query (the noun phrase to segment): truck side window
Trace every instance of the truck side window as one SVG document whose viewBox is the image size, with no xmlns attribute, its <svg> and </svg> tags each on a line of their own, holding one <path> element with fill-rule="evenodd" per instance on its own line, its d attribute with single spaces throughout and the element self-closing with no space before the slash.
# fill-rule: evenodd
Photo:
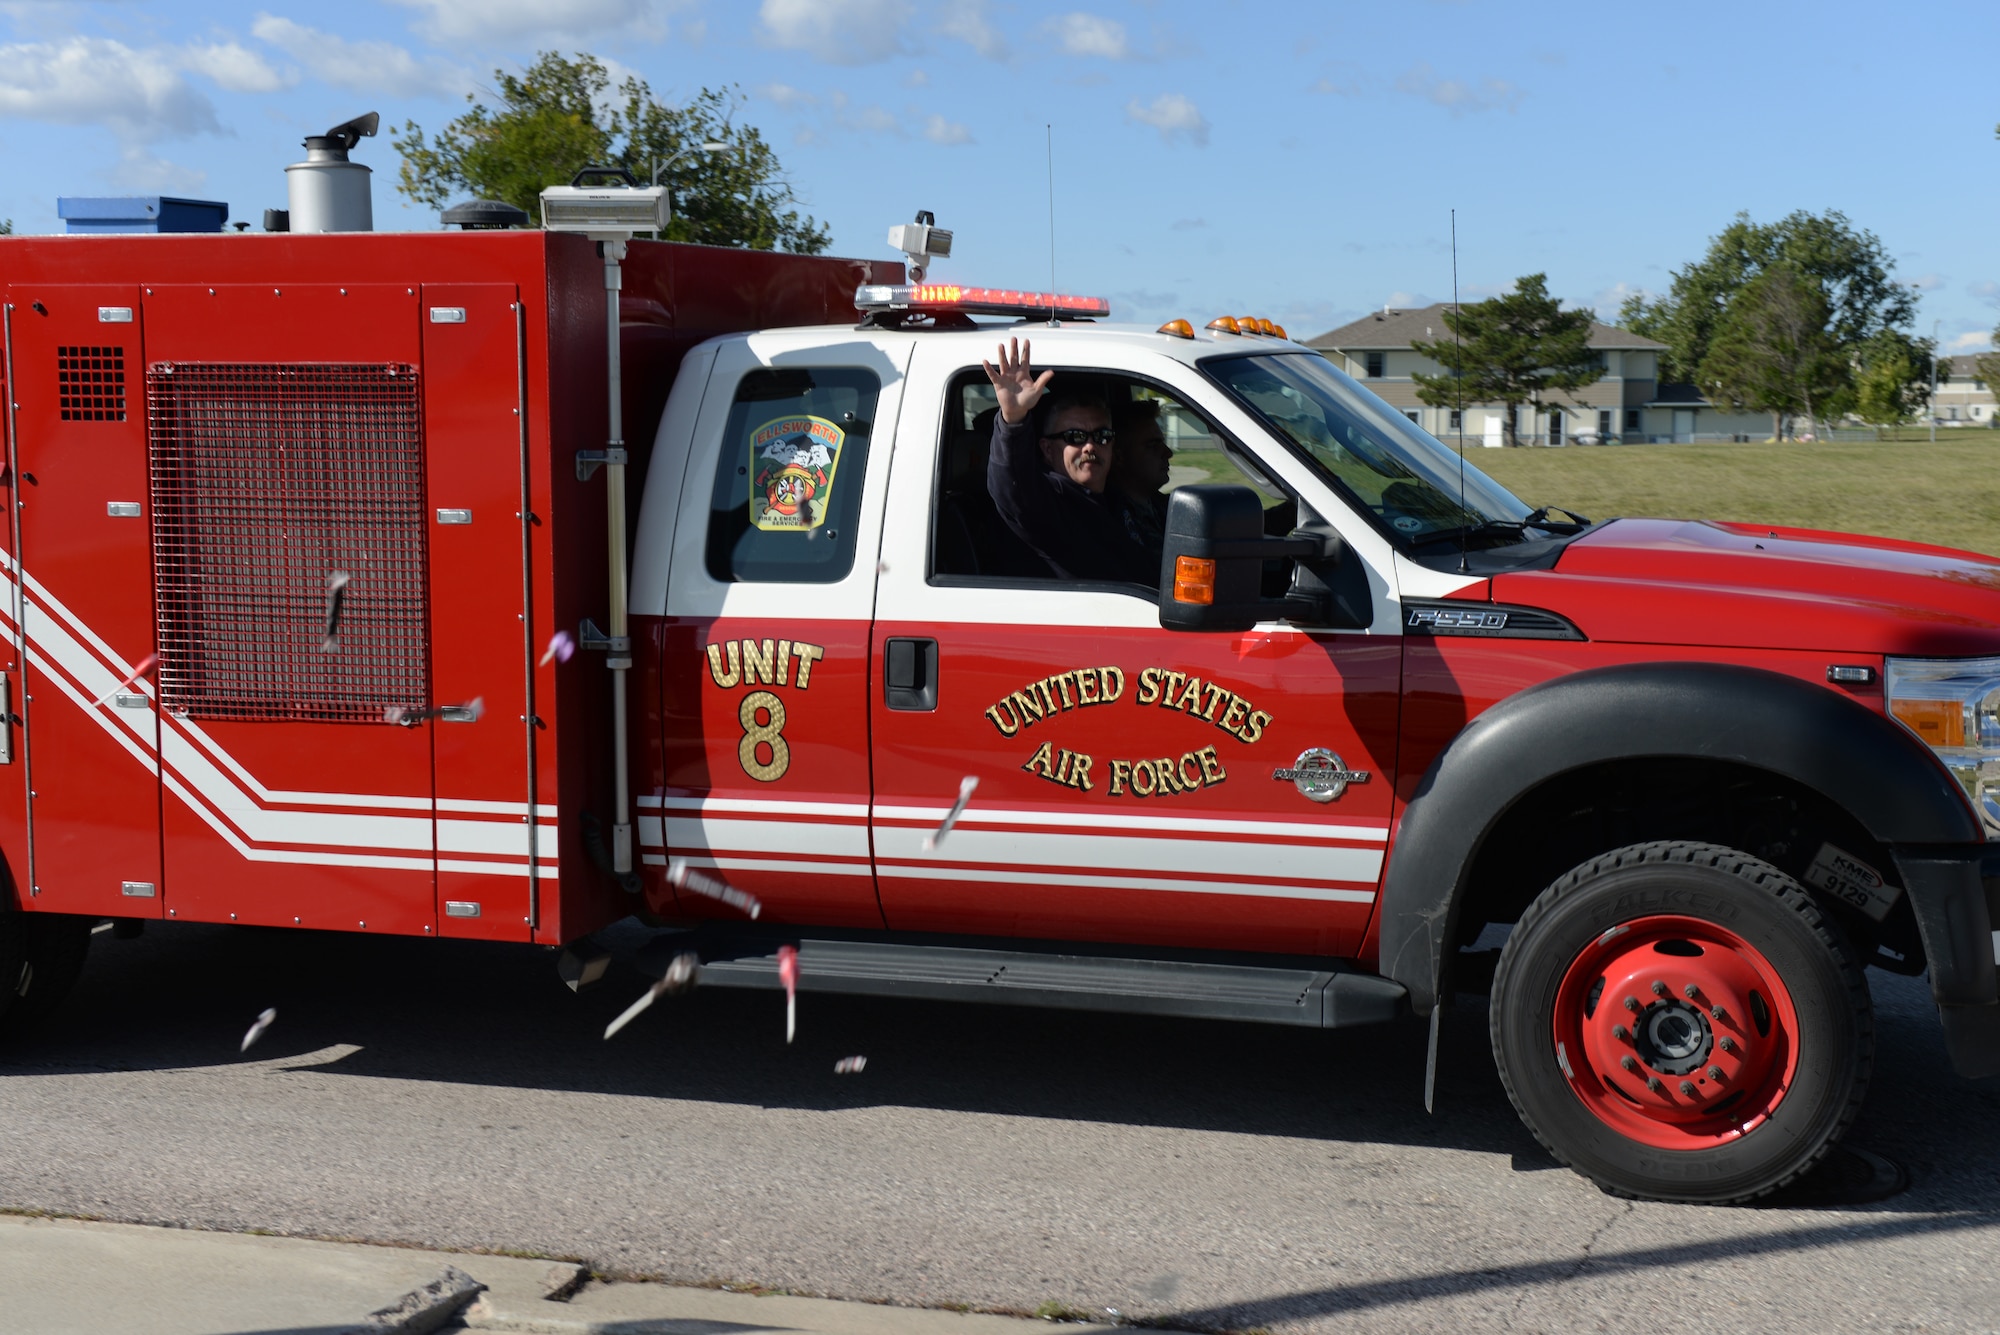
<svg viewBox="0 0 2000 1335">
<path fill-rule="evenodd" d="M 987 467 L 997 400 L 982 371 L 976 369 L 956 375 L 948 392 L 934 530 L 933 573 L 940 576 L 968 576 L 1012 582 L 1056 579 L 1048 564 L 1004 523 L 988 490 Z M 1156 457 L 1132 498 L 1140 529 L 1152 529 L 1164 514 L 1166 496 L 1179 486 L 1199 481 L 1252 486 L 1266 505 L 1268 532 L 1283 533 L 1296 521 L 1296 504 L 1195 410 L 1154 384 L 1113 374 L 1065 370 L 1059 374 L 1103 400 L 1114 418 L 1135 431 L 1133 464 L 1140 463 L 1137 431 L 1162 443 L 1169 454 Z M 1121 480 L 1121 466 L 1114 465 L 1114 480 Z"/>
<path fill-rule="evenodd" d="M 865 369 L 788 367 L 752 371 L 741 380 L 728 419 L 714 481 L 706 550 L 706 569 L 719 582 L 834 583 L 846 577 L 853 567 L 856 521 L 867 460 L 867 446 L 880 388 L 879 378 Z"/>
</svg>

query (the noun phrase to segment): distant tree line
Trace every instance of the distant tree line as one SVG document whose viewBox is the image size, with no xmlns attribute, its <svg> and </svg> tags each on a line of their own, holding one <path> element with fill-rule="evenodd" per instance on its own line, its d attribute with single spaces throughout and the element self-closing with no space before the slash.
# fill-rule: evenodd
<svg viewBox="0 0 2000 1335">
<path fill-rule="evenodd" d="M 1838 210 L 1819 215 L 1800 210 L 1773 224 L 1758 224 L 1742 213 L 1712 241 L 1704 257 L 1674 272 L 1666 296 L 1633 296 L 1620 307 L 1622 325 L 1665 344 L 1661 380 L 1694 384 L 1709 401 L 1736 409 L 1771 413 L 1775 437 L 1795 435 L 1801 424 L 1836 422 L 1851 413 L 1881 426 L 1905 421 L 1924 405 L 1936 367 L 1937 345 L 1914 334 L 1915 292 L 1892 277 L 1894 262 L 1874 233 L 1855 229 Z"/>
</svg>

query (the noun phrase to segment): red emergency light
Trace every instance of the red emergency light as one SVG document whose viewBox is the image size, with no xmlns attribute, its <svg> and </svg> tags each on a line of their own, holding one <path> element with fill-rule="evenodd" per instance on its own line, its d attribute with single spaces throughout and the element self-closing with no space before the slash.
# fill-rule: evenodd
<svg viewBox="0 0 2000 1335">
<path fill-rule="evenodd" d="M 1019 315 L 1044 312 L 1077 318 L 1108 318 L 1110 311 L 1108 298 L 935 283 L 892 285 L 862 285 L 856 290 L 855 305 L 860 311 L 916 310 L 993 315 Z"/>
</svg>

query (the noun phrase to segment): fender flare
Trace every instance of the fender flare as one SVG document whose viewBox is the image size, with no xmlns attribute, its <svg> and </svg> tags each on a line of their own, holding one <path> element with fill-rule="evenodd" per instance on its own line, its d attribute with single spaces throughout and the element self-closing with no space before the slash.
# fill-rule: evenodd
<svg viewBox="0 0 2000 1335">
<path fill-rule="evenodd" d="M 1824 794 L 1886 845 L 1978 845 L 1984 836 L 1960 788 L 1925 746 L 1898 724 L 1835 690 L 1775 672 L 1729 664 L 1653 663 L 1589 669 L 1535 685 L 1495 704 L 1466 725 L 1425 772 L 1398 825 L 1380 898 L 1380 973 L 1406 986 L 1414 1012 L 1428 1015 L 1436 1005 L 1445 944 L 1452 940 L 1467 875 L 1490 832 L 1524 794 L 1560 774 L 1590 765 L 1639 757 L 1716 759 L 1774 772 Z"/>
</svg>

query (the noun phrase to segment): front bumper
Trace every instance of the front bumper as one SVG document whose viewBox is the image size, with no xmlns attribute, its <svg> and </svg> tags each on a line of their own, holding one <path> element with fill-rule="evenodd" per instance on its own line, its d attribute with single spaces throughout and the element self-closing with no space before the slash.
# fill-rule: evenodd
<svg viewBox="0 0 2000 1335">
<path fill-rule="evenodd" d="M 2000 1074 L 2000 945 L 2000 844 L 1960 847 L 1899 848 L 1892 850 L 1921 933 L 1948 1053 L 1959 1074 L 1976 1079 Z"/>
</svg>

